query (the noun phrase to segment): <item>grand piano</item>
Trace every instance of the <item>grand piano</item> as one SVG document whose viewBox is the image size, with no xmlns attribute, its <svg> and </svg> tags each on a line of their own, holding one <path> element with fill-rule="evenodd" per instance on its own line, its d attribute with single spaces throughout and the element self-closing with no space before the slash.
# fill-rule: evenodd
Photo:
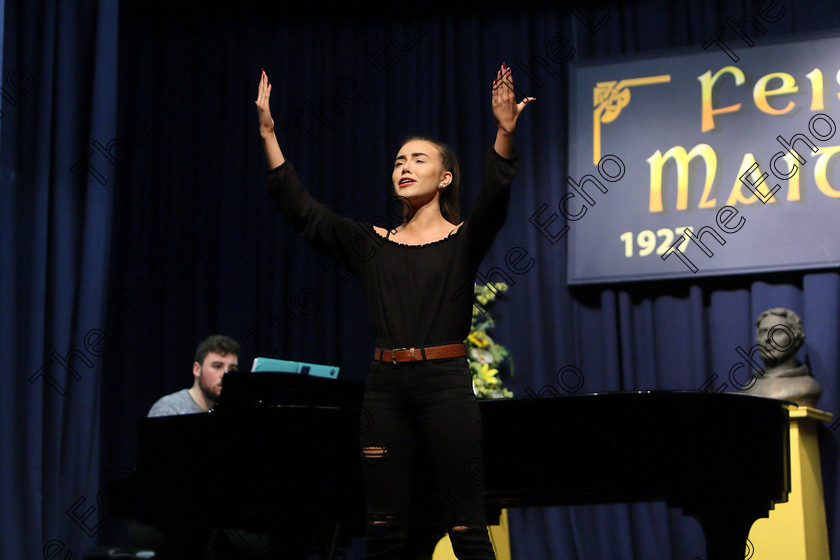
<svg viewBox="0 0 840 560">
<path fill-rule="evenodd" d="M 484 424 L 484 465 L 486 502 L 491 515 L 505 508 L 648 501 L 662 501 L 698 519 L 705 533 L 708 560 L 742 560 L 750 527 L 757 518 L 766 517 L 776 503 L 786 502 L 790 486 L 788 402 L 739 394 L 661 391 L 639 391 L 479 401 Z M 143 419 L 139 428 L 140 446 L 135 484 L 139 491 L 131 516 L 159 526 L 186 518 L 209 527 L 231 527 L 263 532 L 288 520 L 332 527 L 345 538 L 364 534 L 364 508 L 359 455 L 359 425 L 369 420 L 361 408 L 362 384 L 290 374 L 228 372 L 221 400 L 209 414 Z"/>
</svg>

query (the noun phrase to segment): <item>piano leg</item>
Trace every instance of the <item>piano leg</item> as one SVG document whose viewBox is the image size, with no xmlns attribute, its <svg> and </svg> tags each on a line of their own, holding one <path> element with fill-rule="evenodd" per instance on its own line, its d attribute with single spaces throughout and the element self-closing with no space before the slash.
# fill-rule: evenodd
<svg viewBox="0 0 840 560">
<path fill-rule="evenodd" d="M 759 517 L 767 517 L 768 511 L 744 510 L 733 505 L 725 511 L 719 508 L 697 512 L 684 512 L 697 518 L 703 528 L 706 539 L 707 560 L 745 560 L 748 556 L 747 540 L 751 526 Z"/>
</svg>

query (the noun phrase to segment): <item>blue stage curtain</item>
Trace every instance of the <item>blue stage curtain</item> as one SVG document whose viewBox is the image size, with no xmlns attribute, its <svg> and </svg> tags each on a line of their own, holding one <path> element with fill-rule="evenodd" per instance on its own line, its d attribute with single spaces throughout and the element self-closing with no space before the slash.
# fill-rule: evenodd
<svg viewBox="0 0 840 560">
<path fill-rule="evenodd" d="M 2 120 L 0 124 L 0 261 L 0 354 L 6 367 L 0 378 L 0 478 L 3 482 L 3 506 L 0 510 L 0 557 L 9 558 L 77 558 L 94 541 L 104 515 L 97 501 L 100 487 L 100 379 L 103 353 L 107 350 L 104 314 L 113 184 L 103 184 L 88 171 L 86 159 L 96 153 L 95 141 L 108 150 L 116 132 L 117 2 L 78 1 L 70 2 L 11 0 L 3 3 L 2 84 Z"/>
<path fill-rule="evenodd" d="M 260 68 L 266 68 L 273 86 L 271 105 L 280 144 L 314 197 L 342 215 L 361 220 L 386 219 L 391 162 L 404 137 L 420 133 L 441 138 L 458 151 L 463 171 L 462 204 L 468 217 L 494 127 L 489 98 L 490 84 L 501 61 L 514 68 L 518 88 L 538 98 L 521 119 L 516 141 L 521 155 L 508 220 L 480 271 L 494 280 L 509 279 L 510 290 L 494 309 L 498 322 L 494 334 L 516 357 L 516 377 L 507 382 L 518 396 L 557 384 L 556 372 L 572 365 L 582 374 L 581 392 L 651 389 L 697 390 L 714 371 L 724 376 L 738 356 L 734 348 L 752 346 L 755 316 L 768 307 L 791 307 L 803 317 L 808 340 L 801 353 L 824 388 L 820 408 L 838 411 L 839 278 L 836 270 L 570 289 L 566 284 L 566 248 L 546 242 L 527 219 L 542 205 L 561 198 L 567 174 L 569 65 L 594 58 L 631 56 L 678 48 L 699 50 L 727 17 L 737 19 L 757 13 L 760 2 L 606 2 L 573 11 L 560 3 L 535 2 L 379 7 L 338 6 L 322 11 L 309 4 L 243 1 L 222 10 L 208 2 L 123 2 L 117 25 L 114 4 L 25 2 L 5 3 L 2 73 L 21 66 L 32 76 L 32 88 L 2 105 L 2 271 L 0 277 L 3 357 L 11 357 L 13 375 L 0 376 L 0 434 L 18 445 L 0 451 L 0 479 L 15 480 L 13 507 L 0 510 L 2 556 L 37 557 L 48 542 L 80 555 L 94 527 L 103 541 L 125 539 L 122 522 L 105 516 L 95 496 L 107 490 L 109 480 L 134 468 L 137 424 L 157 397 L 191 385 L 192 351 L 202 338 L 217 331 L 241 340 L 243 370 L 258 355 L 340 365 L 343 377 L 364 380 L 373 339 L 357 282 L 304 245 L 274 210 L 265 190 L 265 168 L 253 104 Z M 514 558 L 704 559 L 703 534 L 695 521 L 657 502 L 511 511 L 511 535 Z M 837 2 L 784 3 L 786 16 L 767 28 L 767 39 L 837 28 Z M 825 428 L 822 435 L 823 466 L 832 553 L 840 554 L 837 433 Z M 522 68 L 559 36 L 577 50 L 571 63 Z M 505 254 L 515 247 L 525 249 L 535 265 L 522 275 L 505 269 Z M 66 391 L 61 397 L 44 376 L 30 380 L 52 356 L 51 375 Z M 69 359 L 81 376 L 77 380 L 59 364 Z M 74 520 L 66 513 L 83 496 Z"/>
</svg>

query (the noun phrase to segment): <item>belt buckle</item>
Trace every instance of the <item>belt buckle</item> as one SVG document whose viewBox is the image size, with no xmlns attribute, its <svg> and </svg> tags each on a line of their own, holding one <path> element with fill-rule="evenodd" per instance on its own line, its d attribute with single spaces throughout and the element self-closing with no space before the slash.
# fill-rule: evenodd
<svg viewBox="0 0 840 560">
<path fill-rule="evenodd" d="M 391 350 L 392 356 L 392 363 L 395 367 L 397 363 L 395 357 L 397 351 L 410 351 L 410 356 L 412 363 L 414 360 L 414 356 L 415 348 L 413 347 L 410 348 L 406 347 L 400 348 L 395 348 Z"/>
</svg>

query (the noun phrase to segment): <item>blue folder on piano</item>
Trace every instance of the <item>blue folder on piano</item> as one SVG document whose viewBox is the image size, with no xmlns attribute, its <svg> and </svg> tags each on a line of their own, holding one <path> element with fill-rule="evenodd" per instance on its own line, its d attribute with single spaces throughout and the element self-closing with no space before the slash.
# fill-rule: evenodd
<svg viewBox="0 0 840 560">
<path fill-rule="evenodd" d="M 252 367 L 252 372 L 272 372 L 295 373 L 299 374 L 325 378 L 336 379 L 339 373 L 339 367 L 301 362 L 283 360 L 261 357 L 256 357 Z"/>
</svg>

